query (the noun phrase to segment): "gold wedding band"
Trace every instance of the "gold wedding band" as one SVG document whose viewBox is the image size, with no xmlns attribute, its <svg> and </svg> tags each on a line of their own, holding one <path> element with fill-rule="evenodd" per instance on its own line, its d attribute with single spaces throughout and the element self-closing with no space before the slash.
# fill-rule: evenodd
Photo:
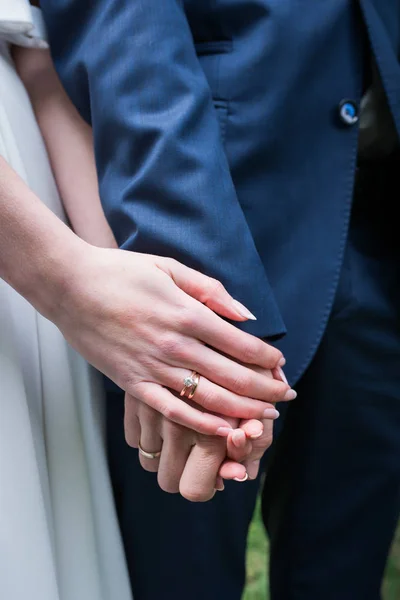
<svg viewBox="0 0 400 600">
<path fill-rule="evenodd" d="M 192 371 L 190 376 L 184 378 L 184 386 L 180 393 L 181 398 L 183 395 L 189 399 L 192 399 L 195 393 L 199 383 L 200 379 L 200 375 L 196 371 Z"/>
<path fill-rule="evenodd" d="M 148 452 L 144 450 L 143 449 L 140 444 L 140 442 L 139 441 L 138 448 L 139 454 L 148 459 L 158 459 L 161 455 L 161 450 L 157 452 Z"/>
</svg>

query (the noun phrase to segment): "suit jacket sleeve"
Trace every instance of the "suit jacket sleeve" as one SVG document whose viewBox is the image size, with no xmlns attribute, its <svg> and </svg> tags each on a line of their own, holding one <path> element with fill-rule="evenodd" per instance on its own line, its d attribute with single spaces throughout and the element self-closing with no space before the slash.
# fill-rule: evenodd
<svg viewBox="0 0 400 600">
<path fill-rule="evenodd" d="M 244 328 L 260 336 L 275 336 L 284 333 L 284 327 L 262 264 L 235 193 L 208 84 L 197 58 L 189 26 L 180 0 L 42 0 L 41 4 L 57 69 L 70 96 L 85 119 L 92 123 L 101 197 L 106 215 L 121 247 L 125 249 L 174 257 L 184 263 L 221 280 L 233 296 L 244 303 L 257 317 L 258 321 L 245 324 Z"/>
</svg>

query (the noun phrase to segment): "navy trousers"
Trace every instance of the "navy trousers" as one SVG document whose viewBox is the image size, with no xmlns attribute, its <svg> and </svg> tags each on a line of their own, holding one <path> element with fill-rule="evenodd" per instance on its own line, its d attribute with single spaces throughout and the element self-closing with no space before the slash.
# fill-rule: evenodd
<svg viewBox="0 0 400 600">
<path fill-rule="evenodd" d="M 270 582 L 272 600 L 378 600 L 384 567 L 399 514 L 400 502 L 400 245 L 394 206 L 398 201 L 389 190 L 388 179 L 378 173 L 355 202 L 342 272 L 334 306 L 324 337 L 310 367 L 297 385 L 298 399 L 284 410 L 280 422 L 281 431 L 265 462 L 266 477 L 262 500 L 263 515 L 271 540 Z M 135 450 L 128 448 L 123 439 L 123 397 L 110 393 L 108 403 L 108 435 L 110 463 L 118 511 L 136 600 L 239 600 L 243 589 L 246 536 L 260 482 L 231 483 L 209 503 L 194 505 L 175 495 L 168 495 L 159 489 L 154 475 L 141 470 Z"/>
</svg>

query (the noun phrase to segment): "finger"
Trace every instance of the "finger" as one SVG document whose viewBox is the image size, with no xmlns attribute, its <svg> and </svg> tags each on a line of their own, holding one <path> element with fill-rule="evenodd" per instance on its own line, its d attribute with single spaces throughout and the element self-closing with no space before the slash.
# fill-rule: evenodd
<svg viewBox="0 0 400 600">
<path fill-rule="evenodd" d="M 248 439 L 255 440 L 259 439 L 262 436 L 264 428 L 263 424 L 260 420 L 252 419 L 247 420 L 242 420 L 240 424 L 240 428 L 245 434 Z"/>
<path fill-rule="evenodd" d="M 245 465 L 251 479 L 255 479 L 258 473 L 260 460 L 271 445 L 273 440 L 273 421 L 269 420 L 263 420 L 263 426 L 264 428 L 262 436 L 257 439 L 252 441 L 252 450 L 250 454 L 244 462 Z M 240 426 L 242 426 L 241 422 Z"/>
<path fill-rule="evenodd" d="M 274 404 L 280 401 L 295 399 L 296 393 L 284 382 L 273 379 L 265 372 L 259 372 L 255 369 L 237 363 L 205 346 L 196 346 L 196 352 L 192 346 L 187 348 L 180 365 L 174 365 L 195 370 L 208 380 L 243 397 L 262 400 Z M 187 364 L 182 364 L 183 360 Z"/>
<path fill-rule="evenodd" d="M 231 295 L 227 292 L 222 283 L 197 271 L 185 266 L 177 261 L 169 259 L 164 259 L 162 263 L 163 270 L 169 274 L 180 289 L 212 310 L 224 317 L 237 321 L 256 320 L 256 317 L 241 303 L 233 299 Z"/>
<path fill-rule="evenodd" d="M 278 349 L 271 345 L 252 335 L 242 331 L 233 325 L 225 321 L 205 307 L 192 303 L 188 306 L 192 316 L 187 323 L 183 317 L 183 324 L 184 329 L 181 333 L 186 333 L 189 324 L 191 333 L 204 343 L 238 360 L 243 363 L 257 365 L 266 369 L 272 369 L 278 366 L 284 359 L 282 354 Z"/>
<path fill-rule="evenodd" d="M 192 449 L 184 470 L 180 483 L 180 493 L 187 499 L 194 502 L 203 502 L 209 500 L 214 496 L 217 477 L 220 467 L 226 455 L 226 441 L 219 438 L 203 436 L 198 436 L 197 442 Z"/>
<path fill-rule="evenodd" d="M 227 443 L 227 456 L 231 459 L 235 461 L 240 463 L 247 459 L 250 454 L 252 450 L 252 442 L 246 438 L 245 432 L 240 429 L 236 429 L 228 436 Z"/>
<path fill-rule="evenodd" d="M 273 419 L 280 415 L 273 406 L 261 400 L 257 400 L 236 394 L 210 381 L 204 377 L 200 377 L 199 382 L 197 386 L 193 397 L 198 405 L 200 405 L 207 411 L 236 418 L 260 419 L 265 418 L 269 418 Z M 161 372 L 161 378 L 166 386 L 172 389 L 178 393 L 183 389 L 184 383 L 184 379 L 191 373 L 184 369 L 180 369 L 168 368 Z"/>
<path fill-rule="evenodd" d="M 140 446 L 142 450 L 148 453 L 157 453 L 162 451 L 163 443 L 160 433 L 160 424 L 161 416 L 155 411 L 144 404 L 139 405 L 138 417 L 141 429 L 140 438 Z M 146 471 L 153 472 L 157 472 L 159 467 L 160 459 L 158 458 L 148 458 L 142 455 L 139 450 L 139 458 L 141 465 Z"/>
<path fill-rule="evenodd" d="M 245 482 L 248 478 L 245 465 L 239 463 L 228 459 L 222 463 L 218 473 L 219 477 L 221 477 L 225 480 L 234 480 L 238 482 Z"/>
<path fill-rule="evenodd" d="M 176 397 L 168 390 L 157 384 L 146 382 L 135 385 L 135 394 L 137 398 L 161 414 L 167 419 L 202 434 L 208 435 L 226 437 L 232 429 L 227 421 L 219 417 L 201 411 L 189 405 L 181 399 Z"/>
<path fill-rule="evenodd" d="M 190 454 L 194 439 L 195 434 L 191 431 L 175 423 L 169 422 L 164 419 L 162 427 L 163 447 L 161 455 L 158 473 L 158 482 L 160 486 L 165 492 L 172 493 L 178 493 L 180 480 Z"/>
<path fill-rule="evenodd" d="M 215 486 L 217 491 L 224 491 L 225 487 L 224 484 L 223 479 L 221 476 L 217 476 L 216 483 L 216 485 Z"/>
<path fill-rule="evenodd" d="M 125 406 L 124 417 L 124 424 L 125 438 L 128 445 L 134 448 L 138 448 L 140 437 L 140 426 L 138 418 L 138 410 L 140 402 L 134 397 L 127 393 L 125 393 L 125 398 L 124 402 Z"/>
<path fill-rule="evenodd" d="M 245 464 L 248 475 L 249 480 L 253 480 L 257 478 L 259 472 L 260 466 L 260 460 L 256 460 L 252 461 L 247 461 Z"/>
<path fill-rule="evenodd" d="M 279 367 L 275 367 L 272 371 L 272 374 L 275 379 L 280 380 L 287 384 L 288 384 L 288 381 L 286 376 L 281 366 L 277 366 Z"/>
</svg>

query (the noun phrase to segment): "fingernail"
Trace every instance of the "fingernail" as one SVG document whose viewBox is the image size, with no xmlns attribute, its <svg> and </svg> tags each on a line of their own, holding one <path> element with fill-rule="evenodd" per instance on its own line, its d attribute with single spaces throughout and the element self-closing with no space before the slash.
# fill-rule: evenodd
<svg viewBox="0 0 400 600">
<path fill-rule="evenodd" d="M 278 366 L 282 367 L 286 364 L 286 360 L 283 356 L 278 363 Z"/>
<path fill-rule="evenodd" d="M 256 434 L 252 434 L 248 437 L 250 437 L 250 439 L 254 440 L 258 439 L 262 436 L 263 432 L 264 431 L 260 431 L 260 432 Z"/>
<path fill-rule="evenodd" d="M 217 491 L 221 492 L 224 491 L 225 487 L 223 484 L 222 487 L 217 487 L 216 490 Z"/>
<path fill-rule="evenodd" d="M 234 445 L 238 448 L 239 448 L 243 445 L 243 441 L 245 441 L 245 434 L 244 432 L 240 430 L 236 430 L 232 435 L 232 441 Z"/>
<path fill-rule="evenodd" d="M 234 481 L 239 482 L 244 482 L 248 480 L 248 474 L 246 471 L 245 477 L 243 479 L 235 478 L 234 477 Z"/>
<path fill-rule="evenodd" d="M 297 393 L 295 390 L 291 389 L 287 391 L 284 397 L 284 400 L 287 401 L 293 400 L 297 397 Z"/>
<path fill-rule="evenodd" d="M 225 427 L 221 427 L 217 429 L 216 434 L 223 437 L 227 437 L 233 430 L 232 428 Z"/>
<path fill-rule="evenodd" d="M 278 371 L 280 375 L 283 382 L 287 384 L 288 384 L 288 381 L 284 372 L 281 367 L 278 367 Z"/>
<path fill-rule="evenodd" d="M 233 300 L 233 304 L 238 313 L 243 317 L 250 320 L 257 320 L 257 319 L 254 314 L 249 311 L 245 306 L 236 300 Z"/>
<path fill-rule="evenodd" d="M 266 409 L 263 414 L 263 418 L 275 420 L 279 418 L 280 414 L 276 409 L 268 408 L 270 409 Z"/>
</svg>

